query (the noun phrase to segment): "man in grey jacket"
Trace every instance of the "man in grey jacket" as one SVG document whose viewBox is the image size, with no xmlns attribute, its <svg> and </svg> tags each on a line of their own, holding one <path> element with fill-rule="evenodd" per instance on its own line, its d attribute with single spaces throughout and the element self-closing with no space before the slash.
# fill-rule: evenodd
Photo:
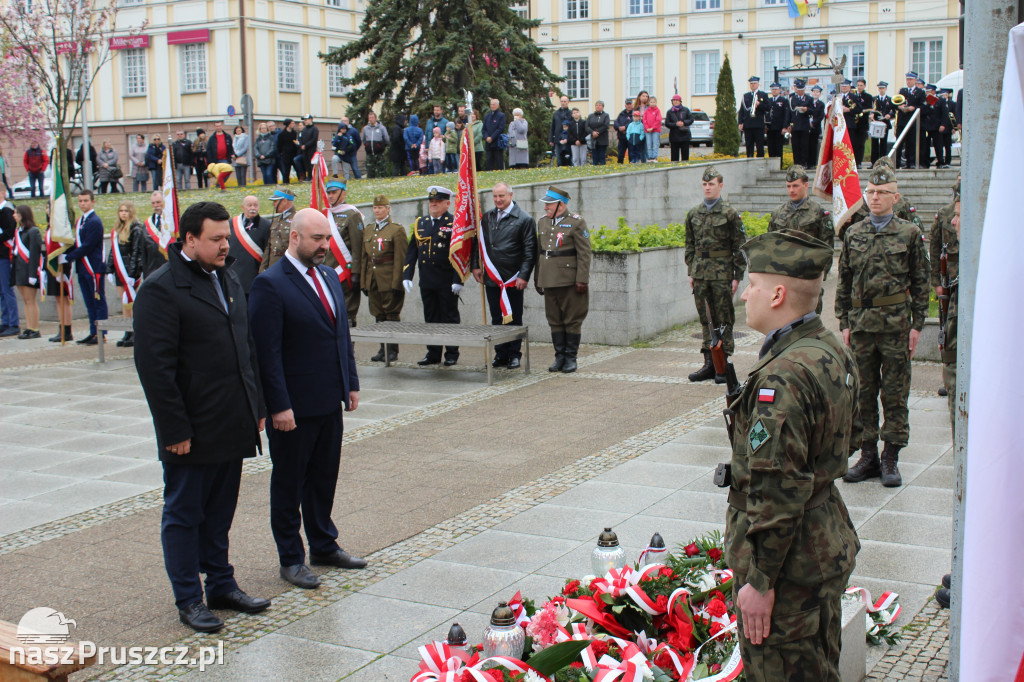
<svg viewBox="0 0 1024 682">
<path fill-rule="evenodd" d="M 386 127 L 379 122 L 375 113 L 371 111 L 368 115 L 368 123 L 362 130 L 362 140 L 366 155 L 367 175 L 370 178 L 388 177 L 388 154 L 390 143 L 390 136 Z"/>
<path fill-rule="evenodd" d="M 605 165 L 607 150 L 609 142 L 608 135 L 610 124 L 610 117 L 604 110 L 604 102 L 599 100 L 595 104 L 595 111 L 588 116 L 586 123 L 592 154 L 593 165 Z"/>
</svg>

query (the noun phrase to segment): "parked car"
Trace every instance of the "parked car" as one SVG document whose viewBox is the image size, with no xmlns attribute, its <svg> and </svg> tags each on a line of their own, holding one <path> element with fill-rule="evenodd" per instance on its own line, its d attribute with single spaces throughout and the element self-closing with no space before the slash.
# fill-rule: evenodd
<svg viewBox="0 0 1024 682">
<path fill-rule="evenodd" d="M 698 109 L 691 111 L 694 121 L 690 128 L 691 134 L 691 147 L 697 147 L 703 144 L 709 147 L 713 147 L 713 136 L 714 122 L 707 113 Z M 669 132 L 663 121 L 661 135 L 660 146 L 665 147 L 669 146 Z"/>
</svg>

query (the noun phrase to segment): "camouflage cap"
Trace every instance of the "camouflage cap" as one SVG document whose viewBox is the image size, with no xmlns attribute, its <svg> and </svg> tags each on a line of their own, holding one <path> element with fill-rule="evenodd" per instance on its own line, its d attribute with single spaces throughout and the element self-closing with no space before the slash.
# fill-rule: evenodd
<svg viewBox="0 0 1024 682">
<path fill-rule="evenodd" d="M 387 196 L 381 194 L 375 196 L 373 202 L 373 206 L 390 206 L 390 202 Z"/>
<path fill-rule="evenodd" d="M 724 176 L 713 166 L 708 166 L 705 170 L 702 177 L 702 181 L 709 182 L 717 178 L 724 181 Z"/>
<path fill-rule="evenodd" d="M 891 158 L 887 156 L 882 156 L 873 163 L 872 168 L 877 168 L 883 166 L 891 168 L 895 170 L 895 167 Z"/>
<path fill-rule="evenodd" d="M 789 167 L 786 173 L 786 182 L 794 182 L 800 180 L 809 181 L 809 177 L 803 166 L 794 164 Z"/>
<path fill-rule="evenodd" d="M 868 178 L 868 184 L 873 185 L 882 185 L 892 183 L 896 183 L 897 179 L 895 171 L 890 167 L 883 165 L 879 165 L 873 169 Z"/>
<path fill-rule="evenodd" d="M 765 233 L 752 238 L 740 247 L 747 262 L 749 272 L 772 274 L 809 280 L 819 278 L 833 262 L 833 247 L 823 242 L 813 238 L 798 230 L 782 230 Z"/>
</svg>

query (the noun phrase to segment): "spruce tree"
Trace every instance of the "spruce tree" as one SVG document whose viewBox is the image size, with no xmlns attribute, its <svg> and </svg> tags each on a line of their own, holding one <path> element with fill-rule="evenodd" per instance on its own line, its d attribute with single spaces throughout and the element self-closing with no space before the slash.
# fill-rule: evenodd
<svg viewBox="0 0 1024 682">
<path fill-rule="evenodd" d="M 473 92 L 474 107 L 483 115 L 488 111 L 489 99 L 497 98 L 510 123 L 512 108 L 521 107 L 530 126 L 530 138 L 542 135 L 545 149 L 552 108 L 549 93 L 561 79 L 545 66 L 540 50 L 527 33 L 539 25 L 541 20 L 523 18 L 511 9 L 507 0 L 369 0 L 359 39 L 319 57 L 327 64 L 343 64 L 362 57 L 366 60 L 344 84 L 354 86 L 349 93 L 348 116 L 356 121 L 365 121 L 367 113 L 380 102 L 382 117 L 389 120 L 396 114 L 418 114 L 422 122 L 431 115 L 433 105 L 441 105 L 446 115 L 465 100 L 464 90 Z"/>
<path fill-rule="evenodd" d="M 736 102 L 731 67 L 728 54 L 726 52 L 719 75 L 717 86 L 715 127 L 713 135 L 714 153 L 732 156 L 737 156 L 740 143 L 740 135 L 738 127 Z"/>
</svg>

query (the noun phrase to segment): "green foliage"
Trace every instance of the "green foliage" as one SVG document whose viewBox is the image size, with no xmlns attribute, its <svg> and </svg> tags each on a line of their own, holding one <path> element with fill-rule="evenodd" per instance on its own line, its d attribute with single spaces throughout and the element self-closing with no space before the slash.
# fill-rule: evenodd
<svg viewBox="0 0 1024 682">
<path fill-rule="evenodd" d="M 551 676 L 557 671 L 570 665 L 591 642 L 587 640 L 572 640 L 553 645 L 528 657 L 528 663 L 540 673 L 545 676 Z"/>
<path fill-rule="evenodd" d="M 731 66 L 727 52 L 720 70 L 717 86 L 715 127 L 713 134 L 714 153 L 732 156 L 737 156 L 740 143 L 740 137 L 736 115 L 737 110 Z"/>
<path fill-rule="evenodd" d="M 681 247 L 685 245 L 685 225 L 678 223 L 670 223 L 665 229 L 657 224 L 644 226 L 636 225 L 631 227 L 624 217 L 620 217 L 615 230 L 602 226 L 591 237 L 593 251 L 601 252 L 638 252 L 648 248 L 663 247 Z"/>
<path fill-rule="evenodd" d="M 747 238 L 755 237 L 768 231 L 770 220 L 770 213 L 760 214 L 756 214 L 748 212 L 742 212 L 741 217 Z"/>
</svg>

